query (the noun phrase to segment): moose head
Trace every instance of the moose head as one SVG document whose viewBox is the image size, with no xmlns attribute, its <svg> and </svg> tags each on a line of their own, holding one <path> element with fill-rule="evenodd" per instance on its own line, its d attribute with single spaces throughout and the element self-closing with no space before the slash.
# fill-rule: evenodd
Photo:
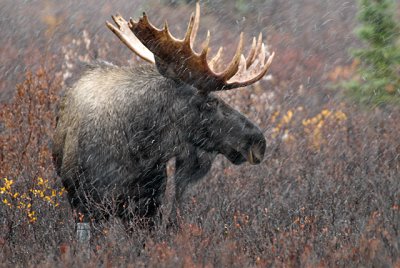
<svg viewBox="0 0 400 268">
<path fill-rule="evenodd" d="M 234 164 L 239 164 L 247 160 L 250 164 L 258 164 L 262 160 L 265 149 L 265 140 L 262 133 L 245 117 L 230 107 L 219 98 L 209 93 L 215 91 L 228 90 L 248 86 L 260 80 L 267 73 L 274 56 L 273 52 L 266 61 L 267 51 L 260 32 L 257 42 L 255 36 L 246 58 L 243 54 L 243 33 L 241 33 L 235 55 L 231 61 L 223 71 L 219 72 L 213 71 L 221 65 L 221 58 L 224 48 L 220 47 L 215 56 L 208 60 L 210 37 L 209 30 L 201 52 L 195 52 L 193 46 L 199 26 L 200 16 L 200 8 L 197 2 L 195 15 L 191 15 L 185 36 L 182 40 L 176 39 L 170 32 L 166 21 L 163 29 L 158 29 L 150 23 L 146 13 L 137 21 L 132 19 L 128 22 L 119 15 L 112 17 L 117 27 L 110 23 L 106 23 L 110 30 L 129 48 L 141 58 L 156 66 L 160 74 L 175 81 L 190 85 L 196 89 L 197 93 L 188 105 L 196 108 L 197 113 L 193 114 L 194 122 L 198 121 L 198 126 L 190 125 L 192 131 L 191 140 L 194 145 L 209 151 L 216 151 L 224 155 Z M 200 117 L 205 119 L 199 121 Z"/>
</svg>

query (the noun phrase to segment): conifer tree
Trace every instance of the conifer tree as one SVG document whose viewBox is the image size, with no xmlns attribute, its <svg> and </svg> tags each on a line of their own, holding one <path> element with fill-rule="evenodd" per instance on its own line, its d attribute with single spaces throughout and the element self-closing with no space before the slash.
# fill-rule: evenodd
<svg viewBox="0 0 400 268">
<path fill-rule="evenodd" d="M 396 7 L 395 0 L 359 0 L 359 7 L 358 18 L 360 25 L 356 32 L 357 36 L 363 41 L 363 48 L 353 50 L 352 54 L 359 62 L 357 79 L 345 84 L 351 94 L 359 103 L 367 104 L 400 103 L 400 26 L 395 17 Z"/>
</svg>

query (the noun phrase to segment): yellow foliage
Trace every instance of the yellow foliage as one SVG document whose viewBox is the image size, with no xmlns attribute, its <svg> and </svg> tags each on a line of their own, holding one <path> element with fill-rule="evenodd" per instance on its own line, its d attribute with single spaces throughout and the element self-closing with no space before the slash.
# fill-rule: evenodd
<svg viewBox="0 0 400 268">
<path fill-rule="evenodd" d="M 275 125 L 272 129 L 272 138 L 276 138 L 280 137 L 285 143 L 289 143 L 293 142 L 304 134 L 310 145 L 315 149 L 320 149 L 321 145 L 326 143 L 327 139 L 326 135 L 335 125 L 339 125 L 343 122 L 347 120 L 347 115 L 343 112 L 339 110 L 338 111 L 334 111 L 326 109 L 321 110 L 317 115 L 309 118 L 299 118 L 303 114 L 304 108 L 300 106 L 296 109 L 292 110 L 292 109 L 283 114 L 280 120 L 278 118 L 281 113 L 280 111 L 275 111 L 271 118 L 271 123 L 275 123 Z M 301 122 L 302 129 L 300 134 L 295 128 L 298 122 Z M 294 113 L 297 111 L 299 115 Z"/>
<path fill-rule="evenodd" d="M 28 192 L 20 193 L 13 188 L 14 181 L 10 179 L 3 178 L 2 182 L 2 186 L 0 188 L 0 196 L 2 203 L 6 205 L 10 208 L 15 208 L 22 211 L 26 214 L 27 218 L 30 223 L 33 223 L 37 221 L 36 211 L 32 209 L 33 200 L 32 199 L 33 197 L 38 198 L 34 201 L 43 201 L 48 204 L 54 207 L 60 206 L 56 197 L 60 197 L 64 194 L 65 190 L 64 188 L 58 191 L 52 188 L 48 180 L 40 177 L 36 179 L 36 183 L 33 188 L 26 190 Z"/>
</svg>

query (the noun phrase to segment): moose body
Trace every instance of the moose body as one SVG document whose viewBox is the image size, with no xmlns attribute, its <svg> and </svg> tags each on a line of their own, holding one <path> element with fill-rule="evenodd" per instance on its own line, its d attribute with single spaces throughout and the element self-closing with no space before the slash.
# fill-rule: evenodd
<svg viewBox="0 0 400 268">
<path fill-rule="evenodd" d="M 266 142 L 261 130 L 242 114 L 231 107 L 210 91 L 223 89 L 211 86 L 213 81 L 202 81 L 202 86 L 198 84 L 198 80 L 191 82 L 181 78 L 180 67 L 171 70 L 167 60 L 161 60 L 155 56 L 156 64 L 140 64 L 130 67 L 120 67 L 105 63 L 91 66 L 86 72 L 66 94 L 62 102 L 55 135 L 53 152 L 57 171 L 67 191 L 71 206 L 83 216 L 83 220 L 107 218 L 111 213 L 128 221 L 134 215 L 151 218 L 156 214 L 166 188 L 167 173 L 166 166 L 170 159 L 175 158 L 175 197 L 171 215 L 172 221 L 176 221 L 176 210 L 186 186 L 191 182 L 198 180 L 207 174 L 216 155 L 221 154 L 234 164 L 240 164 L 246 161 L 257 165 L 263 158 Z M 249 84 L 246 80 L 243 84 L 235 81 L 231 88 Z M 114 19 L 121 30 L 128 25 Z M 227 84 L 222 86 L 229 88 Z"/>
</svg>

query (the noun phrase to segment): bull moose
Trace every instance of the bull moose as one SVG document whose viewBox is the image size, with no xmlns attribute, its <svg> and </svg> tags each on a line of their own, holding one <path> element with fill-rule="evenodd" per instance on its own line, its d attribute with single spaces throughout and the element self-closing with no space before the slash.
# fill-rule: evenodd
<svg viewBox="0 0 400 268">
<path fill-rule="evenodd" d="M 175 196 L 169 220 L 174 223 L 182 195 L 189 184 L 204 177 L 209 170 L 216 155 L 221 154 L 236 165 L 246 162 L 257 165 L 262 161 L 266 147 L 266 141 L 261 130 L 246 117 L 211 92 L 248 86 L 260 80 L 268 70 L 274 55 L 268 53 L 260 35 L 258 39 L 254 38 L 247 57 L 243 57 L 243 34 L 241 34 L 236 52 L 231 61 L 224 70 L 217 72 L 217 67 L 221 65 L 221 48 L 212 59 L 208 57 L 210 36 L 209 31 L 201 53 L 194 52 L 193 45 L 199 25 L 200 12 L 198 3 L 196 10 L 191 16 L 185 36 L 182 40 L 173 38 L 166 23 L 163 29 L 158 29 L 150 23 L 145 13 L 138 21 L 123 19 L 120 15 L 112 16 L 116 26 L 107 21 L 107 26 L 125 45 L 146 62 L 132 66 L 121 67 L 108 63 L 97 63 L 88 67 L 87 71 L 66 93 L 62 101 L 55 132 L 53 153 L 56 169 L 67 191 L 70 204 L 81 216 L 79 220 L 85 222 L 107 218 L 112 213 L 126 222 L 134 216 L 151 219 L 156 215 L 166 188 L 167 174 L 166 169 L 168 160 L 175 158 Z"/>
</svg>

